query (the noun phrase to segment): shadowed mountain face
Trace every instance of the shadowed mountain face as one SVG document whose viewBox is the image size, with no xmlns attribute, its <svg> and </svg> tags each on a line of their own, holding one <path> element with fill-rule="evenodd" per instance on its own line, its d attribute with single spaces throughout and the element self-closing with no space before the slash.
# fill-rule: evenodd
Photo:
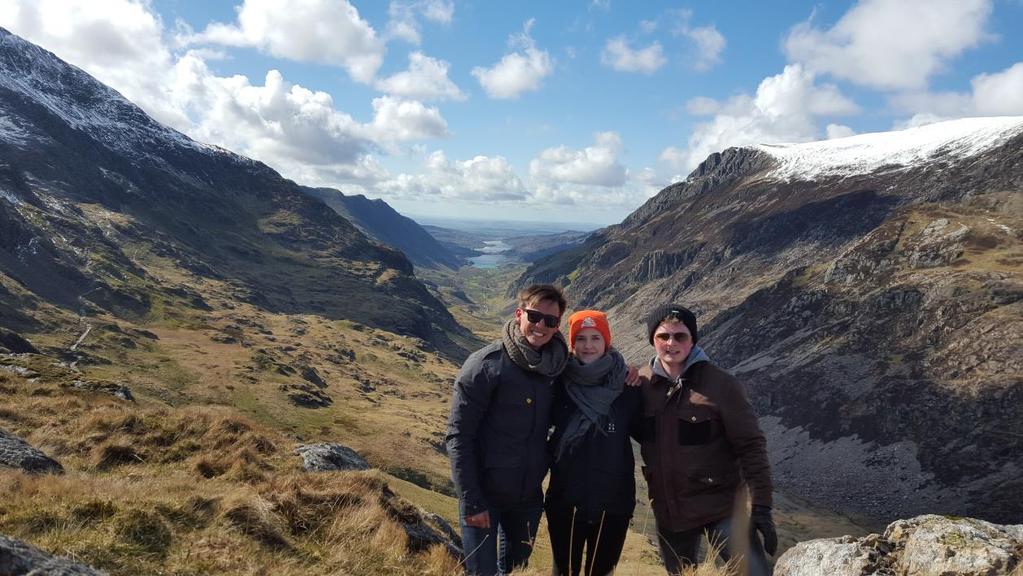
<svg viewBox="0 0 1023 576">
<path fill-rule="evenodd" d="M 710 157 L 686 181 L 667 188 L 622 222 L 597 233 L 580 248 L 553 255 L 530 268 L 519 282 L 552 281 L 565 285 L 573 306 L 609 309 L 617 343 L 634 361 L 651 355 L 640 320 L 657 303 L 675 300 L 697 311 L 701 342 L 715 360 L 745 381 L 767 432 L 777 484 L 833 508 L 887 519 L 924 512 L 973 515 L 998 521 L 1017 521 L 1023 513 L 1020 461 L 1023 456 L 1023 120 L 1007 119 L 1008 131 L 981 153 L 957 154 L 954 143 L 921 161 L 808 177 L 774 175 L 782 161 L 763 149 L 730 149 Z"/>
<path fill-rule="evenodd" d="M 470 336 L 412 274 L 412 264 L 399 252 L 372 242 L 352 224 L 261 163 L 192 140 L 154 121 L 122 96 L 44 50 L 0 29 L 0 293 L 11 293 L 0 306 L 0 322 L 30 328 L 36 320 L 30 310 L 46 303 L 77 311 L 98 308 L 128 318 L 145 318 L 175 301 L 201 310 L 206 304 L 189 286 L 204 279 L 228 286 L 234 297 L 271 311 L 345 319 L 420 338 L 454 357 L 464 354 L 457 342 Z M 182 281 L 174 286 L 149 276 L 140 258 L 158 259 L 181 269 Z"/>
<path fill-rule="evenodd" d="M 354 195 L 346 196 L 337 190 L 329 188 L 313 188 L 304 186 L 299 188 L 309 196 L 319 199 L 343 217 L 354 224 L 365 234 L 382 243 L 400 250 L 417 266 L 433 268 L 442 267 L 457 269 L 461 264 L 461 260 L 441 244 L 422 227 L 413 220 L 400 214 L 382 200 L 371 200 L 362 195 Z"/>
</svg>

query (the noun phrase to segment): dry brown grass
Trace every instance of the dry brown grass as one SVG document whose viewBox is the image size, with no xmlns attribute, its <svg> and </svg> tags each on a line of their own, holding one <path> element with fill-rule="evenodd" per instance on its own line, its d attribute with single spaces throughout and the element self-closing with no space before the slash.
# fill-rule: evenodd
<svg viewBox="0 0 1023 576">
<path fill-rule="evenodd" d="M 32 476 L 11 470 L 0 471 L 0 531 L 115 574 L 163 573 L 168 574 L 453 574 L 458 562 L 442 548 L 411 551 L 402 523 L 411 506 L 393 494 L 380 472 L 308 474 L 300 470 L 300 459 L 289 451 L 294 440 L 227 407 L 188 406 L 181 408 L 135 405 L 100 395 L 68 393 L 54 384 L 29 383 L 16 377 L 5 378 L 3 426 L 14 430 L 62 461 L 68 473 L 61 475 Z M 32 428 L 18 427 L 27 419 L 22 414 L 31 414 Z M 53 390 L 51 395 L 32 394 L 34 389 Z"/>
</svg>

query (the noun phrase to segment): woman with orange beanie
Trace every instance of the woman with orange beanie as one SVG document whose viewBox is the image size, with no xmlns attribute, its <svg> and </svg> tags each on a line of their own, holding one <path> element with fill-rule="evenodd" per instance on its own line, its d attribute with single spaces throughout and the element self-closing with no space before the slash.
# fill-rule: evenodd
<svg viewBox="0 0 1023 576">
<path fill-rule="evenodd" d="M 605 313 L 593 310 L 581 310 L 569 316 L 569 344 L 572 354 L 566 367 L 559 378 L 553 411 L 554 433 L 548 442 L 553 463 L 545 504 L 553 556 L 553 572 L 554 576 L 611 575 L 618 562 L 635 505 L 634 459 L 630 439 L 641 417 L 641 388 L 625 386 L 628 368 L 621 354 L 611 346 L 610 328 Z M 586 565 L 583 571 L 583 550 Z"/>
</svg>

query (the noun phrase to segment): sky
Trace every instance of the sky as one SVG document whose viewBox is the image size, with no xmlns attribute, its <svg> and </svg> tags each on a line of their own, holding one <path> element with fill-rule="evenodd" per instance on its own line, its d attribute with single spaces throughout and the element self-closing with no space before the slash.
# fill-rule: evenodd
<svg viewBox="0 0 1023 576">
<path fill-rule="evenodd" d="M 815 141 L 922 125 L 952 118 L 1023 114 L 1023 0 L 895 0 L 754 2 L 582 0 L 496 2 L 483 0 L 0 0 L 0 26 L 49 50 L 119 91 L 156 119 L 198 140 L 262 161 L 297 183 L 382 199 L 407 216 L 595 224 L 617 223 L 668 184 L 684 179 L 708 155 L 731 146 Z"/>
</svg>

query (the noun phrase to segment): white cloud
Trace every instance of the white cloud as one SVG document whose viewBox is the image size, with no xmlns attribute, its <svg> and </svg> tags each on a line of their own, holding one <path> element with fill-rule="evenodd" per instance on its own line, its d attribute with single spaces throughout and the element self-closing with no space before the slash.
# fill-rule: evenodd
<svg viewBox="0 0 1023 576">
<path fill-rule="evenodd" d="M 689 114 L 697 116 L 703 116 L 712 115 L 719 111 L 721 106 L 716 100 L 706 97 L 699 96 L 691 99 L 686 102 L 686 109 Z"/>
<path fill-rule="evenodd" d="M 179 79 L 175 86 L 175 94 L 180 105 L 194 120 L 189 134 L 199 140 L 216 144 L 262 161 L 288 174 L 287 167 L 299 164 L 334 166 L 354 163 L 363 155 L 375 147 L 371 131 L 347 114 L 335 110 L 331 96 L 323 92 L 315 92 L 287 82 L 277 70 L 268 71 L 263 85 L 253 85 L 243 76 L 217 77 L 208 70 L 204 61 L 191 54 L 181 59 L 175 68 Z"/>
<path fill-rule="evenodd" d="M 414 52 L 409 55 L 409 65 L 407 70 L 376 82 L 375 87 L 379 90 L 392 95 L 423 100 L 464 100 L 466 97 L 461 91 L 448 77 L 449 62 L 432 58 L 424 55 L 420 52 Z"/>
<path fill-rule="evenodd" d="M 803 63 L 813 72 L 826 73 L 857 84 L 883 89 L 917 89 L 925 86 L 929 78 L 942 70 L 947 61 L 987 39 L 985 28 L 992 9 L 992 0 L 861 0 L 830 29 L 822 30 L 813 26 L 812 19 L 793 28 L 784 42 L 785 52 L 791 60 Z"/>
<path fill-rule="evenodd" d="M 1023 62 L 1019 62 L 1001 72 L 993 74 L 982 74 L 972 79 L 971 84 L 973 90 L 972 99 L 974 109 L 979 113 L 985 115 L 1023 115 Z"/>
<path fill-rule="evenodd" d="M 664 150 L 659 158 L 675 170 L 691 171 L 710 154 L 732 146 L 777 142 L 798 142 L 815 140 L 821 137 L 817 124 L 817 117 L 856 114 L 859 110 L 857 105 L 840 93 L 837 87 L 828 84 L 818 85 L 815 81 L 815 74 L 796 64 L 790 64 L 780 74 L 765 78 L 759 86 L 755 96 L 739 95 L 717 105 L 719 109 L 713 119 L 694 127 L 685 150 L 672 147 Z M 707 111 L 712 108 L 711 103 L 702 99 L 696 106 Z"/>
<path fill-rule="evenodd" d="M 415 140 L 447 136 L 447 124 L 437 108 L 427 107 L 419 101 L 401 99 L 388 96 L 376 98 L 371 102 L 375 113 L 372 125 L 372 133 L 379 142 Z"/>
<path fill-rule="evenodd" d="M 721 62 L 721 54 L 726 46 L 726 41 L 723 35 L 713 26 L 708 26 L 690 29 L 686 35 L 696 44 L 697 52 L 697 56 L 696 60 L 693 64 L 694 68 L 701 71 L 708 70 Z"/>
<path fill-rule="evenodd" d="M 910 115 L 909 119 L 895 124 L 896 128 L 912 127 L 939 121 L 968 116 L 1023 115 L 1023 62 L 1018 62 L 999 72 L 980 74 L 971 79 L 971 90 L 966 92 L 940 92 L 914 91 L 899 93 L 890 98 L 892 107 Z"/>
<path fill-rule="evenodd" d="M 389 197 L 406 200 L 458 200 L 474 202 L 484 202 L 505 201 L 520 202 L 529 198 L 525 187 L 505 158 L 480 155 L 464 161 L 449 161 L 443 152 L 435 151 L 426 158 L 423 171 L 417 174 L 400 174 L 393 178 L 377 183 L 377 189 Z"/>
<path fill-rule="evenodd" d="M 390 3 L 388 12 L 390 17 L 387 27 L 387 38 L 398 38 L 417 45 L 421 43 L 419 19 L 421 17 L 433 22 L 444 24 L 451 24 L 454 12 L 454 6 L 452 0 L 425 0 L 399 1 L 395 0 Z"/>
<path fill-rule="evenodd" d="M 366 83 L 372 80 L 383 61 L 385 46 L 372 27 L 360 17 L 358 10 L 346 0 L 306 0 L 302 2 L 279 2 L 275 0 L 245 0 L 239 11 L 237 22 L 232 24 L 214 23 L 189 41 L 253 47 L 278 57 L 299 61 L 314 62 L 340 66 L 356 81 Z"/>
<path fill-rule="evenodd" d="M 607 41 L 601 55 L 601 63 L 618 71 L 652 74 L 664 65 L 667 61 L 663 54 L 663 49 L 659 42 L 655 42 L 644 48 L 633 50 L 623 35 Z"/>
<path fill-rule="evenodd" d="M 564 146 L 546 149 L 536 158 L 530 162 L 530 175 L 536 181 L 548 183 L 569 183 L 608 187 L 622 186 L 626 179 L 626 169 L 617 159 L 622 147 L 620 138 L 614 131 L 595 134 L 595 144 L 582 150 L 574 150 Z"/>
<path fill-rule="evenodd" d="M 851 127 L 844 125 L 831 123 L 826 126 L 826 135 L 827 139 L 834 139 L 847 137 L 855 135 L 856 133 Z"/>
<path fill-rule="evenodd" d="M 490 68 L 480 67 L 473 68 L 472 75 L 477 78 L 484 90 L 492 99 L 515 99 L 525 92 L 539 90 L 543 78 L 553 73 L 553 61 L 547 52 L 537 49 L 533 40 L 528 34 L 535 21 L 531 19 L 524 26 L 524 32 L 511 38 L 509 43 L 521 46 L 522 50 L 507 54 L 496 64 Z"/>
<path fill-rule="evenodd" d="M 690 66 L 699 71 L 707 71 L 721 62 L 721 55 L 727 44 L 725 37 L 712 25 L 697 27 L 691 26 L 693 11 L 686 9 L 668 10 L 669 17 L 673 19 L 672 35 L 688 38 L 694 45 L 695 54 Z"/>
</svg>

